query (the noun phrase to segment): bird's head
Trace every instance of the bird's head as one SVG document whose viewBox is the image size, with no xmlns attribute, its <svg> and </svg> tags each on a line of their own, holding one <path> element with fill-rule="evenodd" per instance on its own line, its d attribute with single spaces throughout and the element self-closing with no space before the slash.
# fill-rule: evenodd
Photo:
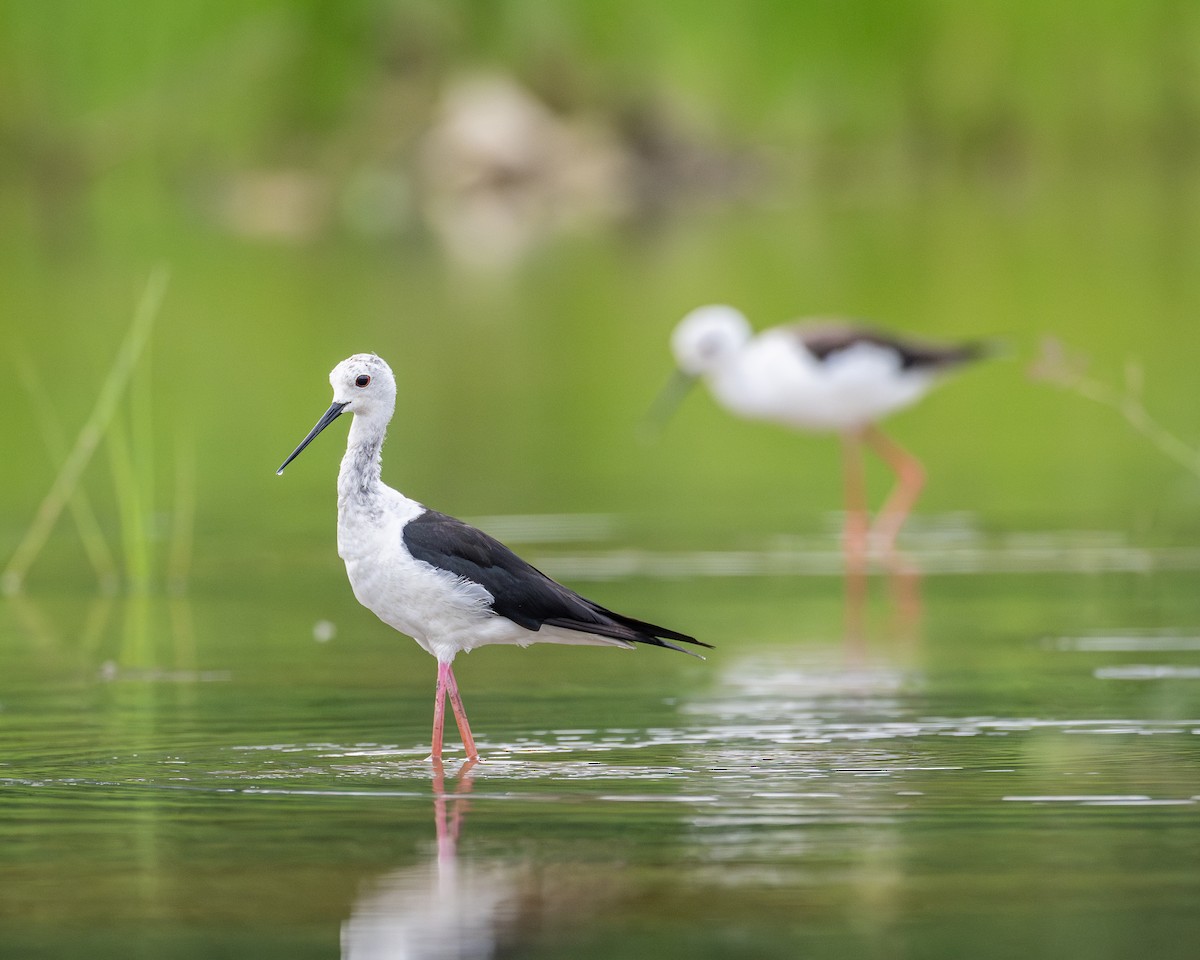
<svg viewBox="0 0 1200 960">
<path fill-rule="evenodd" d="M 646 440 L 655 438 L 698 378 L 714 372 L 722 364 L 737 354 L 751 336 L 751 328 L 743 313 L 727 305 L 708 305 L 694 309 L 679 322 L 671 335 L 670 346 L 676 362 L 676 371 L 655 400 L 643 422 L 640 432 Z"/>
<path fill-rule="evenodd" d="M 323 430 L 343 413 L 349 412 L 362 419 L 372 421 L 382 433 L 394 412 L 396 393 L 396 383 L 393 373 L 386 362 L 374 354 L 356 354 L 337 364 L 330 374 L 330 383 L 333 389 L 333 402 L 310 432 L 278 469 L 278 475 Z"/>
<path fill-rule="evenodd" d="M 384 416 L 385 422 L 391 418 L 396 401 L 396 381 L 391 369 L 383 359 L 373 354 L 356 354 L 337 364 L 331 372 L 329 378 L 333 391 L 333 403 L 341 405 L 341 411 L 365 417 Z"/>
<path fill-rule="evenodd" d="M 681 320 L 672 333 L 671 346 L 678 368 L 685 374 L 692 377 L 701 376 L 710 372 L 737 353 L 751 336 L 751 328 L 745 316 L 735 308 L 725 305 L 708 305 L 694 309 Z"/>
</svg>

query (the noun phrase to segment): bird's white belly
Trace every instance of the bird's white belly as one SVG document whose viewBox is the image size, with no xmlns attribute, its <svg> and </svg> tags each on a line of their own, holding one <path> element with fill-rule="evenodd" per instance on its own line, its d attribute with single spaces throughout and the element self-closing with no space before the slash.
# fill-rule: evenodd
<svg viewBox="0 0 1200 960">
<path fill-rule="evenodd" d="M 483 587 L 413 558 L 403 544 L 402 530 L 408 511 L 369 521 L 346 515 L 349 511 L 339 510 L 338 545 L 356 599 L 390 626 L 407 635 L 440 660 L 450 663 L 456 653 L 493 643 L 531 644 L 538 635 L 491 611 L 492 595 Z"/>
<path fill-rule="evenodd" d="M 347 572 L 356 599 L 386 623 L 417 641 L 426 651 L 447 662 L 458 652 L 491 642 L 503 642 L 495 630 L 502 620 L 488 609 L 489 594 L 477 585 L 469 585 L 414 559 L 394 555 L 379 560 L 363 555 L 345 559 Z"/>
<path fill-rule="evenodd" d="M 356 599 L 387 624 L 414 639 L 422 648 L 444 662 L 451 662 L 456 654 L 491 644 L 511 644 L 526 646 L 538 642 L 625 647 L 633 646 L 620 640 L 569 629 L 545 626 L 538 630 L 527 629 L 490 609 L 494 598 L 485 587 L 414 558 L 403 542 L 404 525 L 425 510 L 422 506 L 385 487 L 380 499 L 367 509 L 350 497 L 339 497 L 338 522 L 338 548 Z"/>
<path fill-rule="evenodd" d="M 791 343 L 775 342 L 769 334 L 763 334 L 741 356 L 737 364 L 719 372 L 712 382 L 714 393 L 729 410 L 747 418 L 768 420 L 799 428 L 820 431 L 843 431 L 865 426 L 919 399 L 930 387 L 929 377 L 900 369 L 895 357 L 870 345 L 851 348 L 821 363 L 808 357 Z"/>
</svg>

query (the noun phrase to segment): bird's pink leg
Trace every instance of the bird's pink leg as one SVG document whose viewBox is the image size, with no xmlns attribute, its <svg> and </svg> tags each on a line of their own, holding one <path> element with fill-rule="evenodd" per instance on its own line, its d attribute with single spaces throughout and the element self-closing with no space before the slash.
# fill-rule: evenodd
<svg viewBox="0 0 1200 960">
<path fill-rule="evenodd" d="M 439 661 L 434 711 L 431 754 L 430 759 L 440 766 L 442 755 L 442 751 L 446 687 L 447 689 L 446 677 L 450 670 L 450 664 Z"/>
<path fill-rule="evenodd" d="M 464 748 L 467 761 L 477 760 L 479 756 L 474 743 L 465 711 L 453 672 L 450 664 L 445 664 L 446 676 L 446 689 L 454 714 Z"/>
<path fill-rule="evenodd" d="M 862 436 L 875 453 L 887 464 L 897 477 L 897 483 L 881 508 L 873 528 L 872 532 L 880 547 L 887 553 L 893 552 L 900 529 L 911 512 L 925 483 L 925 471 L 920 461 L 894 441 L 885 436 L 878 428 L 872 426 L 865 429 Z"/>
</svg>

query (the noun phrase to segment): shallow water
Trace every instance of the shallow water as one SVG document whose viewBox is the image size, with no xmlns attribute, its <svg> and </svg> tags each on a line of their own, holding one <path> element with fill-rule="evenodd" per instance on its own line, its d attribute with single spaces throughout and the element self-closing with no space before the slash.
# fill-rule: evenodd
<svg viewBox="0 0 1200 960">
<path fill-rule="evenodd" d="M 215 597 L 178 601 L 5 601 L 2 625 L 13 653 L 0 684 L 0 877 L 3 956 L 309 957 L 668 956 L 1192 956 L 1200 914 L 1200 606 L 1189 570 L 1148 572 L 929 574 L 893 592 L 884 573 L 874 578 L 862 635 L 844 636 L 839 578 L 780 576 L 641 578 L 582 584 L 615 604 L 642 608 L 721 641 L 707 662 L 660 653 L 544 648 L 481 651 L 460 660 L 458 671 L 484 760 L 465 769 L 452 755 L 443 771 L 426 762 L 433 662 L 355 608 L 342 583 L 271 606 Z M 324 610 L 334 622 L 315 631 L 311 621 Z"/>
</svg>

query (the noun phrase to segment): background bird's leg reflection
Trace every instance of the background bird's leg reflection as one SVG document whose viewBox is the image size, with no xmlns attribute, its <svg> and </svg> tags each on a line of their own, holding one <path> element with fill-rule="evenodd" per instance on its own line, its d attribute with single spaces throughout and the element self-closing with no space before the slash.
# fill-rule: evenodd
<svg viewBox="0 0 1200 960">
<path fill-rule="evenodd" d="M 911 646 L 916 643 L 919 636 L 923 612 L 922 585 L 922 572 L 916 560 L 900 551 L 893 548 L 884 558 L 886 568 L 891 607 L 891 622 L 890 633 L 899 640 Z"/>
<path fill-rule="evenodd" d="M 887 581 L 888 609 L 887 625 L 884 631 L 885 639 L 898 641 L 906 647 L 913 648 L 919 639 L 923 610 L 920 568 L 914 560 L 898 551 L 891 551 L 883 558 L 884 572 Z M 845 574 L 843 652 L 850 665 L 856 668 L 864 666 L 867 656 L 867 637 L 868 571 L 865 562 L 861 565 L 848 566 Z"/>
<path fill-rule="evenodd" d="M 897 535 L 912 509 L 924 483 L 924 471 L 919 461 L 872 425 L 861 430 L 842 433 L 843 465 L 846 515 L 843 536 L 845 555 L 845 616 L 844 631 L 846 656 L 859 663 L 865 656 L 869 560 L 872 542 L 879 548 L 887 576 L 892 618 L 890 633 L 910 642 L 916 638 L 922 614 L 920 569 L 912 558 L 903 554 L 896 546 Z M 867 504 L 864 455 L 864 445 L 868 446 L 896 473 L 897 482 L 872 525 Z"/>
</svg>

